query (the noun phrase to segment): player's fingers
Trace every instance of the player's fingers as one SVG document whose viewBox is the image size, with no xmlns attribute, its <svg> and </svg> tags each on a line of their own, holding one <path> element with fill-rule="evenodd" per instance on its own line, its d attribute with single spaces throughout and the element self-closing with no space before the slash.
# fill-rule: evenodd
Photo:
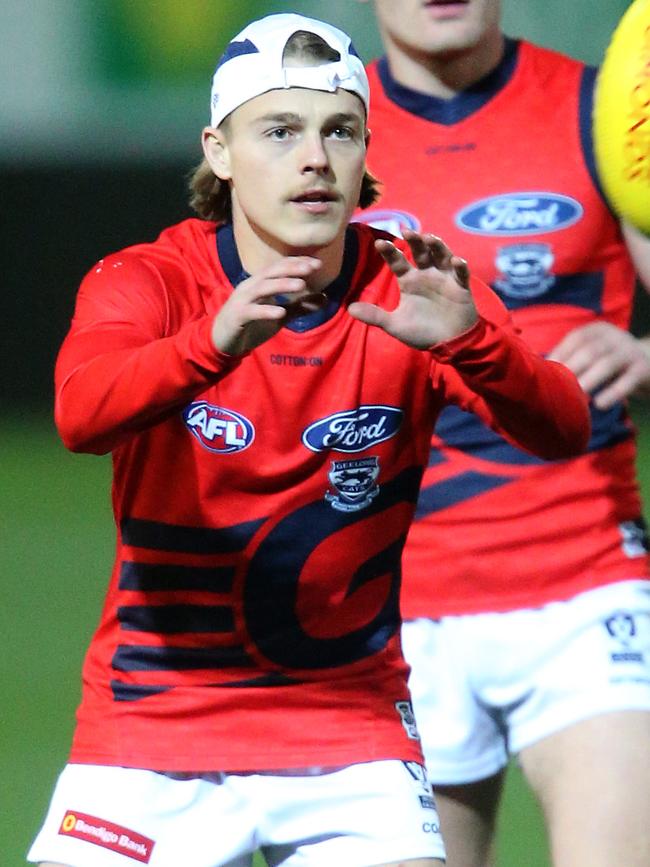
<svg viewBox="0 0 650 867">
<path fill-rule="evenodd" d="M 451 260 L 451 264 L 458 282 L 462 286 L 467 289 L 469 289 L 470 281 L 470 273 L 467 261 L 461 258 L 453 256 Z"/>
<path fill-rule="evenodd" d="M 448 270 L 451 266 L 452 253 L 441 238 L 432 234 L 428 233 L 423 236 L 423 240 L 429 251 L 429 255 L 433 266 L 440 270 Z"/>
<path fill-rule="evenodd" d="M 247 306 L 243 312 L 242 325 L 246 325 L 253 322 L 265 320 L 274 320 L 283 319 L 287 314 L 286 308 L 283 306 L 264 303 L 254 303 Z"/>
<path fill-rule="evenodd" d="M 613 339 L 618 340 L 618 334 L 610 334 L 609 323 L 595 322 L 574 329 L 564 336 L 551 351 L 548 357 L 553 360 L 565 363 L 570 356 L 594 342 L 600 346 Z M 599 326 L 609 326 L 603 329 Z M 617 328 L 615 332 L 621 332 Z"/>
<path fill-rule="evenodd" d="M 420 233 L 410 230 L 403 230 L 403 236 L 409 245 L 412 252 L 415 264 L 420 269 L 425 269 L 434 266 L 434 261 L 429 247 Z"/>
<path fill-rule="evenodd" d="M 250 302 L 255 303 L 279 304 L 285 306 L 296 302 L 311 295 L 320 294 L 310 289 L 304 279 L 299 277 L 284 277 L 269 278 L 258 283 L 250 294 Z"/>
<path fill-rule="evenodd" d="M 348 306 L 348 312 L 356 319 L 369 325 L 377 326 L 385 329 L 388 326 L 389 316 L 388 312 L 377 306 L 366 302 L 354 302 Z"/>
<path fill-rule="evenodd" d="M 592 363 L 584 367 L 580 372 L 578 376 L 579 383 L 584 391 L 588 393 L 593 393 L 597 389 L 621 375 L 625 368 L 624 363 L 619 359 L 608 355 L 597 359 Z"/>
<path fill-rule="evenodd" d="M 263 279 L 269 277 L 273 278 L 285 276 L 307 276 L 322 267 L 322 262 L 317 258 L 305 256 L 288 256 L 280 259 L 258 272 L 258 276 Z"/>
<path fill-rule="evenodd" d="M 616 404 L 624 400 L 634 393 L 645 380 L 641 371 L 634 366 L 625 371 L 596 394 L 593 399 L 594 404 L 601 410 L 605 410 L 609 409 Z"/>
<path fill-rule="evenodd" d="M 390 241 L 383 239 L 379 239 L 375 241 L 375 247 L 390 268 L 397 277 L 402 277 L 413 269 L 411 264 L 397 247 Z"/>
</svg>

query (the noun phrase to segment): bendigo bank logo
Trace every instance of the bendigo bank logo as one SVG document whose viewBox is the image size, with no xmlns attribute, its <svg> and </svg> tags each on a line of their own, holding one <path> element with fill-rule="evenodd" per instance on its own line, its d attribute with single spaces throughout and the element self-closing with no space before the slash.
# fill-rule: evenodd
<svg viewBox="0 0 650 867">
<path fill-rule="evenodd" d="M 190 404 L 183 412 L 183 420 L 192 434 L 205 449 L 214 453 L 225 454 L 241 451 L 249 447 L 254 440 L 255 432 L 252 423 L 242 415 L 231 410 L 209 404 L 203 400 Z"/>
<path fill-rule="evenodd" d="M 148 864 L 150 860 L 155 841 L 132 830 L 78 811 L 66 810 L 58 834 L 65 836 L 72 837 L 113 851 L 142 863 Z"/>
</svg>

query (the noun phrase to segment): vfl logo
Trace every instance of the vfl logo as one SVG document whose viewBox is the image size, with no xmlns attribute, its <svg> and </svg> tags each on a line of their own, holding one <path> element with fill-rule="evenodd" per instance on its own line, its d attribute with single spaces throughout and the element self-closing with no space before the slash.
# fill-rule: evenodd
<svg viewBox="0 0 650 867">
<path fill-rule="evenodd" d="M 363 213 L 354 217 L 353 222 L 366 224 L 385 231 L 397 237 L 402 237 L 402 230 L 406 228 L 415 231 L 420 231 L 421 225 L 420 221 L 414 216 L 405 211 L 386 209 L 374 209 Z"/>
<path fill-rule="evenodd" d="M 379 493 L 379 488 L 376 482 L 380 469 L 377 456 L 343 461 L 333 461 L 328 477 L 335 492 L 326 491 L 325 498 L 336 511 L 347 512 L 358 511 L 368 506 Z"/>
<path fill-rule="evenodd" d="M 555 231 L 570 226 L 579 220 L 584 212 L 579 202 L 572 198 L 560 194 L 537 192 L 522 192 L 493 196 L 471 204 L 459 212 L 455 218 L 456 225 L 470 233 L 495 236 L 536 234 Z"/>
<path fill-rule="evenodd" d="M 549 245 L 542 243 L 522 243 L 505 246 L 498 250 L 495 263 L 502 276 L 495 280 L 494 286 L 506 295 L 516 298 L 532 298 L 541 295 L 555 283 L 555 276 L 549 272 L 554 262 L 554 256 Z"/>
<path fill-rule="evenodd" d="M 633 616 L 623 612 L 619 612 L 607 618 L 604 622 L 606 629 L 610 635 L 624 645 L 629 644 L 631 638 L 636 635 L 636 628 Z"/>
<path fill-rule="evenodd" d="M 355 409 L 337 413 L 315 422 L 304 431 L 302 437 L 303 444 L 312 451 L 321 452 L 329 449 L 345 453 L 356 453 L 392 438 L 400 428 L 403 416 L 402 410 L 396 407 L 377 405 L 365 405 Z"/>
<path fill-rule="evenodd" d="M 609 635 L 621 646 L 622 650 L 610 654 L 611 658 L 613 662 L 643 662 L 643 654 L 637 651 L 630 649 L 637 632 L 634 618 L 631 614 L 624 612 L 617 612 L 603 621 Z"/>
<path fill-rule="evenodd" d="M 186 425 L 192 434 L 205 449 L 214 453 L 225 454 L 244 450 L 250 446 L 254 439 L 255 433 L 252 423 L 242 415 L 231 410 L 215 406 L 203 401 L 191 403 L 183 412 L 183 418 Z"/>
</svg>

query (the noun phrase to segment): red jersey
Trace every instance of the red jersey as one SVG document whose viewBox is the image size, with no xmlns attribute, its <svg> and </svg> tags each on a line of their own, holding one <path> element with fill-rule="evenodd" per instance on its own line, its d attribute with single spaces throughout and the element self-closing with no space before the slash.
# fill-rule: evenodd
<svg viewBox="0 0 650 867">
<path fill-rule="evenodd" d="M 573 452 L 586 442 L 588 417 L 576 380 L 562 366 L 541 361 L 498 325 L 481 318 L 471 330 L 430 352 L 417 351 L 349 316 L 346 303 L 363 298 L 391 309 L 398 303 L 398 282 L 373 248 L 376 231 L 359 225 L 348 230 L 342 274 L 328 288 L 329 306 L 297 321 L 239 360 L 216 352 L 209 336 L 214 315 L 243 274 L 230 228 L 190 219 L 165 231 L 155 243 L 135 246 L 102 260 L 82 282 L 72 326 L 60 353 L 56 373 L 56 416 L 64 442 L 76 451 L 114 452 L 113 506 L 117 528 L 116 558 L 101 622 L 86 657 L 72 761 L 172 770 L 245 770 L 337 765 L 387 758 L 422 759 L 410 709 L 398 631 L 400 562 L 436 415 L 449 400 L 475 410 L 530 448 L 555 455 Z M 474 288 L 485 315 L 503 320 L 503 313 L 486 286 Z M 535 423 L 532 431 L 521 420 L 522 388 Z M 555 405 L 566 405 L 567 412 L 554 420 Z"/>
<path fill-rule="evenodd" d="M 397 233 L 402 225 L 439 234 L 502 299 L 525 340 L 539 353 L 548 353 L 568 331 L 600 318 L 627 329 L 634 291 L 634 272 L 617 224 L 597 186 L 590 141 L 591 103 L 595 71 L 571 59 L 527 43 L 507 40 L 505 56 L 496 70 L 472 88 L 447 102 L 402 88 L 392 77 L 385 59 L 371 65 L 370 170 L 384 184 L 380 207 L 360 214 L 358 218 Z M 633 430 L 623 404 L 604 412 L 591 407 L 593 434 L 586 454 L 578 458 L 544 463 L 520 451 L 493 434 L 476 418 L 452 406 L 441 415 L 404 559 L 403 615 L 409 618 L 513 609 L 563 599 L 591 587 L 648 574 L 647 549 L 634 467 L 635 453 Z"/>
</svg>

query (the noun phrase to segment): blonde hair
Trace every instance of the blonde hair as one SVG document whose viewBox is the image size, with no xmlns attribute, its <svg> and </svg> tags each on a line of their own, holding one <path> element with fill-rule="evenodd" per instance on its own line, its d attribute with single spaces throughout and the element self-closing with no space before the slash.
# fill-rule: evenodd
<svg viewBox="0 0 650 867">
<path fill-rule="evenodd" d="M 189 175 L 190 206 L 202 219 L 228 223 L 232 218 L 230 185 L 216 177 L 205 157 Z M 298 61 L 307 66 L 311 66 L 338 61 L 341 55 L 315 33 L 304 31 L 297 31 L 288 40 L 284 50 L 283 62 L 291 60 Z M 362 209 L 371 206 L 379 197 L 379 182 L 366 170 L 363 175 L 358 205 Z M 228 117 L 219 126 L 227 131 Z"/>
</svg>

